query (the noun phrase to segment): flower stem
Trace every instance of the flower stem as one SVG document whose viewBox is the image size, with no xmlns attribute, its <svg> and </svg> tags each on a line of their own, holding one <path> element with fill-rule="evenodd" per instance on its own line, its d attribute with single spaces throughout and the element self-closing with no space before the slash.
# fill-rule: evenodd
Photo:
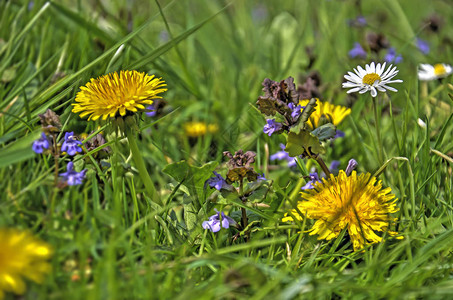
<svg viewBox="0 0 453 300">
<path fill-rule="evenodd" d="M 375 125 L 377 138 L 378 144 L 378 156 L 379 164 L 382 164 L 383 162 L 383 149 L 380 131 L 380 127 L 378 114 L 377 107 L 377 101 L 376 97 L 372 97 L 373 102 L 373 106 L 375 121 Z"/>
<path fill-rule="evenodd" d="M 248 220 L 246 210 L 244 207 L 241 207 L 242 216 L 241 219 L 241 224 L 244 230 L 248 225 Z M 241 198 L 243 203 L 245 204 L 246 200 L 246 198 L 243 198 L 243 179 L 241 179 L 239 187 L 239 194 Z M 246 232 L 246 240 L 247 242 L 250 238 L 250 232 Z"/>
<path fill-rule="evenodd" d="M 322 169 L 326 175 L 327 178 L 329 178 L 331 173 L 330 172 L 330 171 L 320 156 L 316 156 L 315 158 L 317 162 Z"/>
<path fill-rule="evenodd" d="M 55 133 L 53 133 L 52 136 L 53 145 L 52 148 L 52 154 L 54 159 L 55 165 L 54 186 L 55 188 L 58 184 L 59 174 L 59 150 L 57 146 Z"/>
<path fill-rule="evenodd" d="M 140 177 L 142 180 L 146 190 L 146 192 L 153 202 L 159 205 L 163 205 L 154 185 L 147 170 L 136 141 L 135 132 L 129 129 L 125 130 L 126 134 L 129 144 L 133 159 L 139 172 Z"/>
</svg>

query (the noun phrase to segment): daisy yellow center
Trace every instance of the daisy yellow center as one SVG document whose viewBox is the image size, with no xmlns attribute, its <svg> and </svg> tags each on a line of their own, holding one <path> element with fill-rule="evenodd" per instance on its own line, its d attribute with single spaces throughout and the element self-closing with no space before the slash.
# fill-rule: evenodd
<svg viewBox="0 0 453 300">
<path fill-rule="evenodd" d="M 377 81 L 381 81 L 381 77 L 378 74 L 374 73 L 370 73 L 365 75 L 362 80 L 363 84 L 372 85 Z"/>
<path fill-rule="evenodd" d="M 435 65 L 434 66 L 434 74 L 437 76 L 442 76 L 446 74 L 447 73 L 445 67 L 441 64 L 437 64 Z"/>
</svg>

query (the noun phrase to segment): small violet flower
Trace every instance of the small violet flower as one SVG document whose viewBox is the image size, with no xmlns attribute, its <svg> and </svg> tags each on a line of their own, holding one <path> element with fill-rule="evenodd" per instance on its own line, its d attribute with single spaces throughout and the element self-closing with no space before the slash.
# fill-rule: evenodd
<svg viewBox="0 0 453 300">
<path fill-rule="evenodd" d="M 61 148 L 61 151 L 64 152 L 68 153 L 68 155 L 73 156 L 78 153 L 82 152 L 82 148 L 79 146 L 83 144 L 82 143 L 76 139 L 73 132 L 66 132 L 65 134 L 64 141 Z"/>
<path fill-rule="evenodd" d="M 343 131 L 336 129 L 336 133 L 334 137 L 333 138 L 334 140 L 338 138 L 341 138 L 345 136 L 345 133 Z"/>
<path fill-rule="evenodd" d="M 300 189 L 305 190 L 314 188 L 314 186 L 316 182 L 320 182 L 322 183 L 317 172 L 313 172 L 312 174 L 311 172 L 309 176 L 310 180 Z M 336 160 L 333 160 L 330 165 L 329 169 L 331 173 L 336 173 L 338 170 L 340 165 L 340 161 Z M 323 176 L 325 176 L 324 172 L 320 174 Z M 346 175 L 347 173 L 349 177 L 348 171 L 349 170 L 346 170 Z M 349 162 L 354 161 L 355 163 L 355 160 L 349 160 L 351 161 Z"/>
<path fill-rule="evenodd" d="M 367 22 L 365 17 L 363 16 L 359 16 L 356 18 L 356 22 L 359 26 L 363 27 L 367 25 Z"/>
<path fill-rule="evenodd" d="M 353 19 L 349 19 L 348 21 L 348 25 L 352 27 L 365 27 L 367 24 L 366 18 L 363 16 L 358 16 L 357 18 Z"/>
<path fill-rule="evenodd" d="M 400 63 L 403 59 L 401 55 L 396 53 L 396 52 L 395 48 L 391 47 L 390 47 L 387 52 L 387 53 L 384 58 L 385 61 L 389 63 L 393 63 L 396 64 Z"/>
<path fill-rule="evenodd" d="M 146 107 L 146 110 L 150 110 L 144 114 L 149 117 L 153 117 L 156 116 L 157 112 L 156 103 L 155 101 L 154 103 Z"/>
<path fill-rule="evenodd" d="M 204 221 L 202 224 L 202 227 L 209 230 L 213 232 L 218 232 L 222 228 L 229 228 L 230 225 L 234 225 L 233 226 L 237 224 L 235 220 L 225 215 L 224 212 L 220 212 L 216 210 L 216 214 L 211 216 L 208 221 Z"/>
<path fill-rule="evenodd" d="M 265 133 L 269 135 L 267 136 L 271 136 L 274 132 L 277 132 L 281 130 L 282 128 L 282 124 L 278 122 L 274 122 L 276 121 L 273 119 L 267 119 L 267 124 L 264 126 L 263 131 Z"/>
<path fill-rule="evenodd" d="M 349 176 L 356 167 L 357 167 L 358 163 L 356 160 L 352 159 L 350 161 L 349 159 L 348 165 L 345 171 L 346 175 Z"/>
<path fill-rule="evenodd" d="M 49 140 L 45 134 L 46 133 L 42 133 L 40 139 L 34 141 L 32 147 L 33 151 L 38 154 L 43 153 L 44 149 L 48 149 L 50 145 Z"/>
<path fill-rule="evenodd" d="M 430 52 L 430 47 L 428 42 L 419 38 L 417 38 L 416 43 L 417 47 L 422 53 L 426 55 L 427 54 Z"/>
<path fill-rule="evenodd" d="M 277 152 L 269 157 L 271 161 L 278 160 L 284 160 L 288 161 L 288 167 L 292 167 L 297 165 L 297 163 L 294 157 L 290 157 L 288 153 L 289 152 L 284 151 L 285 147 L 285 145 L 284 144 L 280 144 L 280 148 L 283 150 Z"/>
<path fill-rule="evenodd" d="M 360 43 L 356 42 L 355 41 L 354 46 L 348 53 L 351 58 L 355 58 L 358 57 L 364 59 L 367 57 L 367 53 L 362 47 Z"/>
<path fill-rule="evenodd" d="M 205 182 L 205 186 L 208 185 L 212 188 L 214 188 L 220 191 L 222 189 L 230 190 L 231 189 L 231 185 L 229 185 L 223 177 L 218 173 L 214 171 L 213 172 L 215 176 L 210 178 Z"/>
<path fill-rule="evenodd" d="M 264 172 L 262 175 L 258 174 L 257 179 L 256 181 L 260 182 L 261 181 L 266 181 L 267 180 L 264 175 Z"/>
<path fill-rule="evenodd" d="M 314 188 L 314 184 L 317 182 L 321 182 L 321 180 L 320 180 L 317 172 L 313 172 L 315 173 L 310 173 L 309 178 L 311 179 L 300 189 L 305 190 Z"/>
<path fill-rule="evenodd" d="M 288 106 L 292 111 L 291 116 L 294 120 L 298 120 L 297 119 L 300 115 L 302 112 L 303 107 L 300 105 L 296 105 L 293 103 L 289 103 Z"/>
<path fill-rule="evenodd" d="M 333 160 L 330 165 L 329 168 L 330 172 L 332 173 L 338 171 L 341 163 L 337 160 Z"/>
<path fill-rule="evenodd" d="M 85 177 L 85 174 L 87 170 L 85 169 L 80 172 L 76 172 L 73 168 L 73 162 L 69 162 L 67 165 L 67 172 L 61 173 L 60 175 L 68 185 L 80 185 Z"/>
</svg>

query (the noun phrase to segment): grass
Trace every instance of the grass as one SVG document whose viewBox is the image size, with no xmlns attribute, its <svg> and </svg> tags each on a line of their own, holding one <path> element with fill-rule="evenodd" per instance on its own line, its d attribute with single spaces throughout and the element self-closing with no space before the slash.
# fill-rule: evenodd
<svg viewBox="0 0 453 300">
<path fill-rule="evenodd" d="M 124 1 L 80 1 L 73 1 L 15 1 L 0 1 L 0 170 L 1 182 L 0 226 L 28 229 L 53 246 L 52 270 L 41 285 L 28 281 L 25 299 L 218 299 L 372 298 L 405 299 L 444 299 L 453 295 L 452 262 L 453 233 L 452 118 L 453 109 L 451 77 L 426 83 L 417 81 L 416 67 L 420 63 L 452 62 L 452 46 L 448 33 L 452 26 L 453 10 L 446 1 L 362 1 L 360 8 L 355 1 L 151 1 L 141 4 Z M 379 178 L 398 197 L 397 230 L 404 240 L 389 239 L 354 253 L 346 231 L 328 243 L 306 233 L 313 221 L 282 223 L 281 219 L 299 198 L 300 180 L 317 163 L 301 159 L 303 168 L 288 169 L 285 163 L 269 162 L 269 155 L 279 151 L 284 139 L 281 135 L 266 136 L 262 131 L 266 120 L 255 107 L 264 77 L 279 81 L 293 75 L 297 84 L 312 70 L 318 70 L 323 80 L 320 89 L 323 100 L 352 107 L 352 114 L 338 126 L 346 136 L 328 144 L 324 161 L 339 160 L 344 170 L 350 157 L 359 161 L 358 172 L 379 173 Z M 162 77 L 168 84 L 165 100 L 167 104 L 155 118 L 142 117 L 138 125 L 141 130 L 137 142 L 149 173 L 166 206 L 156 206 L 147 195 L 124 138 L 103 127 L 103 132 L 112 151 L 108 158 L 98 159 L 99 149 L 73 158 L 76 169 L 89 169 L 83 185 L 60 189 L 54 186 L 55 165 L 51 155 L 36 155 L 31 149 L 32 142 L 40 136 L 39 115 L 50 108 L 59 114 L 65 131 L 87 134 L 105 124 L 82 120 L 71 111 L 76 93 L 91 78 L 124 69 L 135 69 Z M 357 65 L 382 60 L 385 50 L 378 55 L 369 51 L 367 60 L 347 58 L 354 41 L 363 41 L 365 34 L 370 31 L 383 33 L 404 59 L 398 66 L 403 84 L 399 84 L 397 93 L 382 94 L 377 103 L 382 147 L 378 147 L 372 103 L 369 95 L 349 95 L 341 88 L 342 76 Z M 239 150 L 257 152 L 255 168 L 273 181 L 261 206 L 245 206 L 240 201 L 223 198 L 202 186 L 213 170 L 225 170 L 223 152 Z M 203 229 L 201 223 L 209 218 L 214 208 L 223 209 L 239 222 L 242 208 L 247 208 L 251 223 L 250 239 L 232 228 L 215 233 Z M 199 138 L 188 138 L 183 129 L 187 121 L 201 121 L 218 125 L 218 131 Z M 421 22 L 435 12 L 444 19 L 443 29 L 438 34 L 429 34 Z M 414 41 L 417 36 L 429 41 L 432 51 L 426 56 L 418 51 Z M 367 18 L 368 24 L 365 28 L 350 27 L 347 22 L 360 14 Z M 60 174 L 71 158 L 59 158 Z M 417 122 L 419 118 L 427 124 L 423 129 Z"/>
</svg>

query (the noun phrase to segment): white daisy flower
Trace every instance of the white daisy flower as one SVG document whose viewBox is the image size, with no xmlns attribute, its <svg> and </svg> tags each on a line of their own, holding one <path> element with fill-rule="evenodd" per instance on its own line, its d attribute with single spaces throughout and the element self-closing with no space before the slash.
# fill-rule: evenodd
<svg viewBox="0 0 453 300">
<path fill-rule="evenodd" d="M 388 90 L 395 92 L 398 91 L 394 88 L 387 85 L 393 83 L 400 83 L 404 81 L 400 80 L 390 80 L 399 72 L 395 66 L 392 70 L 392 65 L 389 66 L 385 72 L 384 71 L 386 63 L 380 64 L 379 62 L 376 66 L 373 61 L 369 66 L 367 63 L 364 70 L 360 65 L 354 70 L 355 74 L 351 72 L 348 72 L 348 75 L 344 75 L 344 77 L 347 81 L 342 84 L 342 88 L 352 88 L 346 92 L 349 93 L 358 92 L 362 94 L 370 91 L 372 97 L 377 97 L 377 91 L 384 92 Z"/>
<path fill-rule="evenodd" d="M 429 64 L 421 64 L 419 65 L 418 76 L 419 80 L 425 81 L 429 81 L 437 79 L 446 77 L 452 73 L 453 71 L 452 67 L 449 65 L 445 64 L 441 63 L 443 64 L 436 64 L 433 66 Z"/>
</svg>

